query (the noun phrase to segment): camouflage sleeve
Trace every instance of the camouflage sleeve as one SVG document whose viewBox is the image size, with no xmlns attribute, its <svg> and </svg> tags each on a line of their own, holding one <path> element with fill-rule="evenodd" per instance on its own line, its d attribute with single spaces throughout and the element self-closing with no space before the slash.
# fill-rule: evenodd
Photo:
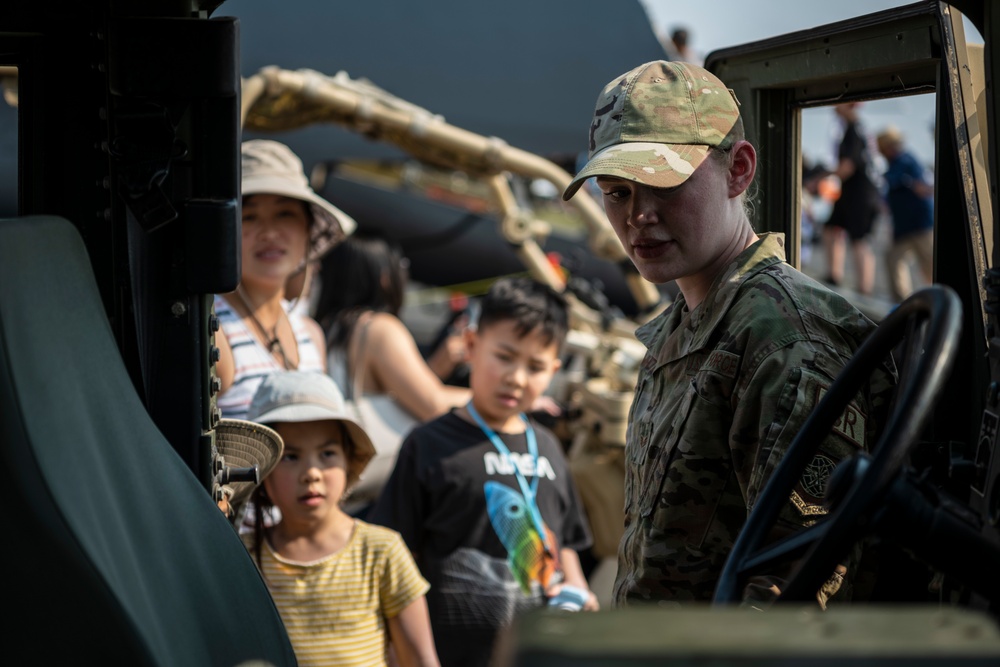
<svg viewBox="0 0 1000 667">
<path fill-rule="evenodd" d="M 799 341 L 771 353 L 754 369 L 740 391 L 734 395 L 734 416 L 731 443 L 738 481 L 750 512 L 774 470 L 811 413 L 848 359 L 826 347 L 807 341 Z M 813 523 L 826 512 L 823 506 L 826 483 L 836 465 L 859 449 L 868 449 L 874 430 L 867 389 L 856 396 L 818 447 L 812 460 L 791 494 L 771 538 L 776 538 Z M 790 567 L 754 583 L 753 588 L 766 599 L 772 586 L 779 588 Z M 822 591 L 821 604 L 840 588 L 838 577 Z"/>
</svg>

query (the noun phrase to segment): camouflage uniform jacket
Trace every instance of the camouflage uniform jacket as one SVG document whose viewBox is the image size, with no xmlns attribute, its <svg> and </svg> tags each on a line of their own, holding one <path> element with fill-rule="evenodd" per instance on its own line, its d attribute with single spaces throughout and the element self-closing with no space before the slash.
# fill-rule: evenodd
<svg viewBox="0 0 1000 667">
<path fill-rule="evenodd" d="M 875 325 L 841 297 L 784 263 L 783 235 L 766 233 L 718 276 L 703 303 L 689 313 L 681 296 L 666 313 L 637 329 L 637 338 L 647 346 L 629 418 L 626 449 L 625 531 L 619 550 L 619 570 L 614 589 L 615 607 L 641 601 L 710 599 L 725 559 L 767 479 L 823 393 Z M 890 363 L 876 372 L 868 386 L 856 396 L 824 442 L 796 488 L 782 517 L 782 528 L 789 531 L 808 524 L 824 511 L 821 503 L 827 477 L 837 462 L 860 448 L 869 448 L 875 444 L 876 424 L 887 404 L 895 375 Z"/>
</svg>

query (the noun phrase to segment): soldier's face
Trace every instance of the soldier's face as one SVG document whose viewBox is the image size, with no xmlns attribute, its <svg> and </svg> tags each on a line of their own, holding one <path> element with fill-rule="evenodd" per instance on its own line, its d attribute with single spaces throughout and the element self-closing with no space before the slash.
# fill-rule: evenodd
<svg viewBox="0 0 1000 667">
<path fill-rule="evenodd" d="M 605 211 L 626 252 L 644 278 L 654 283 L 663 283 L 674 279 L 685 293 L 685 285 L 709 284 L 731 259 L 733 249 L 740 244 L 740 232 L 744 221 L 739 193 L 733 186 L 730 171 L 723 157 L 712 155 L 702 163 L 683 184 L 675 188 L 654 188 L 620 178 L 600 177 L 596 180 L 602 192 Z"/>
</svg>

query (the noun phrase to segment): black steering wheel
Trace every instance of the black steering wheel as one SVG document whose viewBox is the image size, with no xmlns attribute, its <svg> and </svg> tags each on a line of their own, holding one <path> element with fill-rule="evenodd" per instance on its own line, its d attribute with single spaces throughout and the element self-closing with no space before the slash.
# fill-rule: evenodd
<svg viewBox="0 0 1000 667">
<path fill-rule="evenodd" d="M 932 286 L 916 292 L 900 304 L 860 346 L 796 436 L 763 491 L 735 543 L 720 576 L 713 599 L 715 605 L 740 602 L 748 578 L 777 566 L 802 558 L 778 597 L 778 601 L 815 601 L 815 595 L 855 543 L 864 533 L 872 514 L 901 469 L 916 438 L 923 430 L 957 353 L 961 323 L 961 302 L 953 290 L 945 286 Z M 892 411 L 870 459 L 864 454 L 847 462 L 853 481 L 824 520 L 761 549 L 762 544 L 823 439 L 859 389 L 907 332 L 911 332 Z"/>
</svg>

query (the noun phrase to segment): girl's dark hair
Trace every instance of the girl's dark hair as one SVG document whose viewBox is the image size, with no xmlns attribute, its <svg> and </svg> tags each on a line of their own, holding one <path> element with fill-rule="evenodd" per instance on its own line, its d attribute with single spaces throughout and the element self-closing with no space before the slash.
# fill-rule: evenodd
<svg viewBox="0 0 1000 667">
<path fill-rule="evenodd" d="M 377 237 L 361 237 L 354 235 L 344 240 L 325 255 L 321 265 L 321 291 L 315 313 L 316 319 L 330 336 L 329 345 L 333 347 L 345 346 L 358 317 L 365 311 L 387 312 L 397 316 L 402 306 L 406 280 L 401 253 L 384 239 Z"/>
<path fill-rule="evenodd" d="M 557 348 L 561 350 L 568 328 L 568 309 L 566 300 L 562 295 L 546 285 L 527 277 L 506 277 L 496 281 L 482 300 L 477 327 L 480 332 L 496 323 L 508 320 L 515 321 L 515 331 L 522 337 L 536 330 L 542 334 L 546 343 L 555 342 Z"/>
<path fill-rule="evenodd" d="M 250 501 L 252 503 L 254 523 L 253 528 L 253 555 L 259 570 L 263 573 L 262 557 L 263 543 L 266 538 L 265 531 L 265 520 L 273 516 L 273 503 L 266 493 L 263 483 L 260 483 L 251 494 Z"/>
</svg>

